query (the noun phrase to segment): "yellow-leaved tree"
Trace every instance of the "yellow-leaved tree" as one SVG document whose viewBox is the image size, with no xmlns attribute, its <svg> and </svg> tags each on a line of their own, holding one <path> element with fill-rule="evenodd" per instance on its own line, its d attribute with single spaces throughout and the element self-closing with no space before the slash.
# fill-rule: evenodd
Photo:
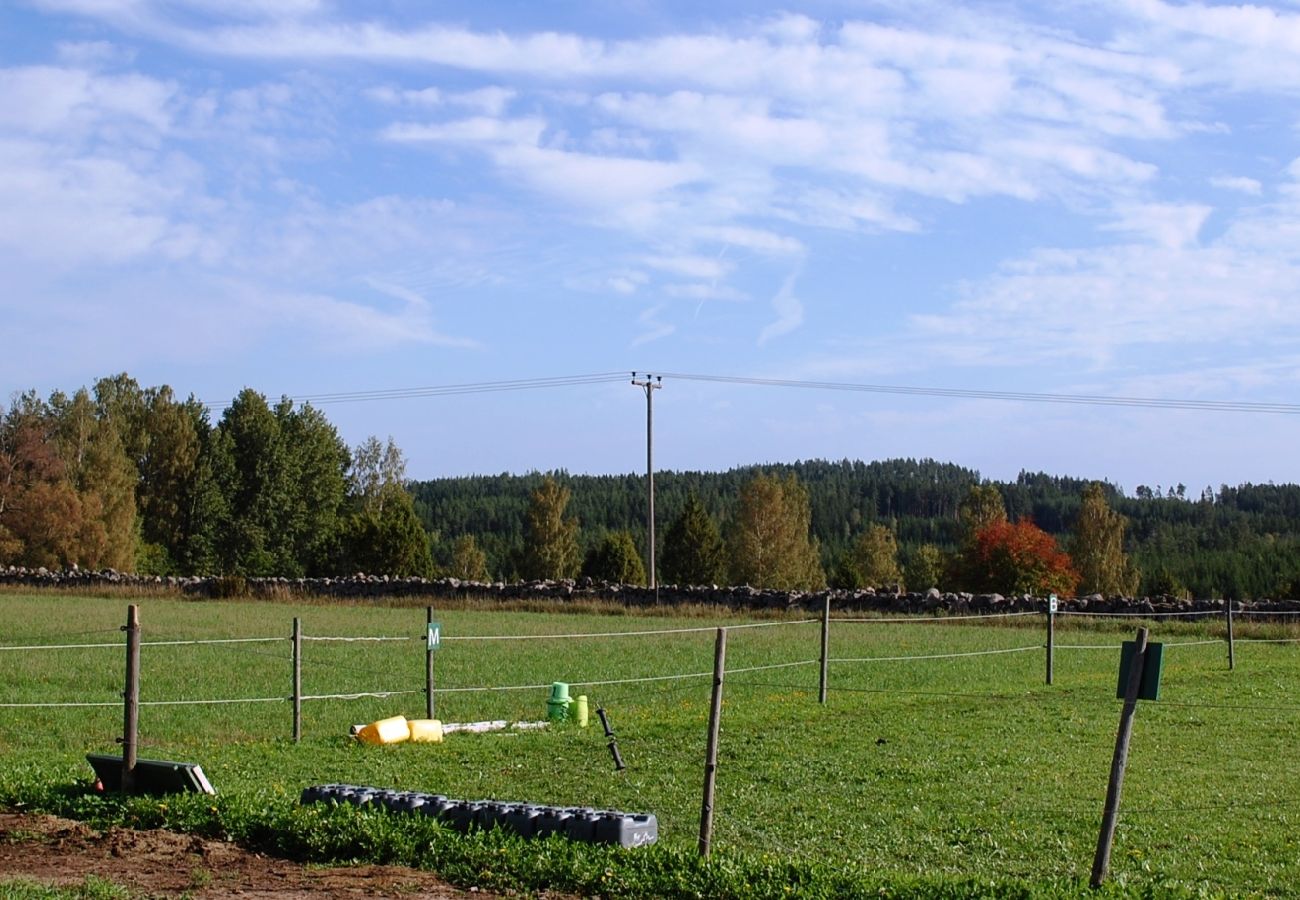
<svg viewBox="0 0 1300 900">
<path fill-rule="evenodd" d="M 1102 484 L 1094 481 L 1084 489 L 1079 516 L 1076 522 L 1070 552 L 1076 568 L 1080 575 L 1080 592 L 1086 594 L 1096 593 L 1108 596 L 1134 596 L 1141 575 L 1122 548 L 1127 518 L 1110 508 Z"/>
<path fill-rule="evenodd" d="M 827 584 L 821 564 L 818 543 L 810 535 L 811 513 L 807 491 L 792 472 L 783 478 L 760 473 L 741 488 L 738 504 L 729 534 L 730 575 L 733 583 L 785 590 L 819 590 Z"/>
</svg>

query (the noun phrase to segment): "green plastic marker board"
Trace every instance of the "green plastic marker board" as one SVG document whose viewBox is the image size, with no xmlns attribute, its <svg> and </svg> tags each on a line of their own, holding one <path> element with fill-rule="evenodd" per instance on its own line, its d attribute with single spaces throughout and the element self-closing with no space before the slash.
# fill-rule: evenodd
<svg viewBox="0 0 1300 900">
<path fill-rule="evenodd" d="M 1162 655 L 1162 643 L 1148 643 L 1146 647 L 1145 659 L 1138 699 L 1155 701 L 1159 699 L 1160 683 L 1163 662 Z M 1117 699 L 1124 699 L 1126 692 L 1131 664 L 1137 645 L 1136 641 L 1124 641 L 1122 645 L 1121 658 L 1117 689 Z"/>
</svg>

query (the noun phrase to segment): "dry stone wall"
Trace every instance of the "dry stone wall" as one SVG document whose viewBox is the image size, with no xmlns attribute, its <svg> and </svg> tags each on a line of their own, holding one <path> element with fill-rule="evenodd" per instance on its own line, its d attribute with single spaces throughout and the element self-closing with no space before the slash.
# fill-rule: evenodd
<svg viewBox="0 0 1300 900">
<path fill-rule="evenodd" d="M 169 577 L 136 575 L 109 570 L 0 568 L 0 586 L 91 590 L 103 588 L 169 592 L 197 598 L 319 596 L 353 600 L 408 599 L 412 600 L 469 599 L 509 601 L 615 601 L 631 607 L 663 605 L 705 605 L 730 609 L 820 611 L 828 597 L 834 611 L 923 615 L 967 615 L 1046 610 L 1046 600 L 1027 595 L 1009 596 L 938 591 L 910 592 L 888 589 L 867 590 L 783 591 L 741 586 L 661 586 L 657 593 L 643 586 L 613 584 L 590 579 L 519 582 L 474 582 L 455 579 L 396 578 L 360 574 L 334 578 L 238 578 L 215 576 Z M 1223 610 L 1224 600 L 1180 600 L 1172 598 L 1111 598 L 1094 595 L 1060 600 L 1061 610 L 1147 615 Z M 1239 604 L 1239 608 L 1265 612 L 1300 612 L 1300 602 L 1262 599 Z"/>
</svg>

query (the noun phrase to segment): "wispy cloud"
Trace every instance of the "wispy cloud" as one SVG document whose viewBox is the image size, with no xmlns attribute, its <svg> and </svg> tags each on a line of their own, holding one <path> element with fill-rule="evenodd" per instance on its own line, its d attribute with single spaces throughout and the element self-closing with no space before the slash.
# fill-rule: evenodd
<svg viewBox="0 0 1300 900">
<path fill-rule="evenodd" d="M 1195 242 L 1200 231 L 1212 211 L 1209 206 L 1198 204 L 1147 203 L 1121 207 L 1115 211 L 1119 214 L 1114 222 L 1102 225 L 1102 229 L 1126 233 L 1149 239 L 1164 246 L 1177 248 Z"/>
<path fill-rule="evenodd" d="M 315 1 L 40 0 L 37 7 L 100 21 L 123 37 L 160 42 L 193 59 L 313 71 L 269 80 L 148 75 L 118 40 L 64 43 L 53 64 L 0 69 L 0 246 L 24 260 L 54 261 L 53 247 L 72 266 L 126 266 L 150 259 L 208 274 L 237 267 L 322 329 L 339 322 L 379 339 L 473 346 L 430 285 L 447 290 L 528 283 L 523 270 L 580 293 L 705 301 L 765 297 L 776 269 L 786 274 L 768 307 L 738 302 L 724 311 L 763 347 L 803 329 L 819 298 L 862 279 L 876 239 L 937 243 L 952 221 L 1029 213 L 1057 231 L 993 239 L 976 275 L 963 277 L 954 262 L 945 282 L 891 312 L 901 347 L 933 347 L 963 366 L 997 368 L 1010 358 L 1068 359 L 1088 368 L 1119 367 L 1127 349 L 1201 340 L 1271 341 L 1296 332 L 1288 299 L 1300 285 L 1292 240 L 1300 228 L 1276 159 L 1224 160 L 1218 172 L 1190 171 L 1181 148 L 1206 135 L 1235 133 L 1233 91 L 1294 98 L 1300 79 L 1300 15 L 1292 10 L 1115 0 L 1101 32 L 1004 7 L 975 13 L 956 4 L 891 5 L 829 22 L 785 13 L 614 37 L 528 26 L 505 30 L 458 21 L 417 21 Z M 355 158 L 373 165 L 342 200 L 312 181 L 302 161 L 343 169 Z M 667 302 L 636 313 L 639 344 L 691 327 Z M 379 305 L 332 289 L 361 283 L 385 295 Z M 414 259 L 431 275 L 425 284 L 393 274 Z M 876 336 L 871 311 L 840 331 Z M 846 271 L 844 280 L 810 277 L 821 265 Z M 517 250 L 540 238 L 544 251 Z"/>
<path fill-rule="evenodd" d="M 1218 176 L 1210 179 L 1210 184 L 1214 187 L 1256 196 L 1262 193 L 1262 185 L 1259 180 L 1243 176 Z"/>
<path fill-rule="evenodd" d="M 762 329 L 756 342 L 761 346 L 776 338 L 790 333 L 803 324 L 804 318 L 804 307 L 802 301 L 794 294 L 794 287 L 800 273 L 798 268 L 787 276 L 771 302 L 772 309 L 777 313 L 777 319 Z"/>
<path fill-rule="evenodd" d="M 676 325 L 663 321 L 660 317 L 664 310 L 663 306 L 658 305 L 647 308 L 637 316 L 637 323 L 643 331 L 633 339 L 630 346 L 637 347 L 672 335 L 676 330 Z"/>
</svg>

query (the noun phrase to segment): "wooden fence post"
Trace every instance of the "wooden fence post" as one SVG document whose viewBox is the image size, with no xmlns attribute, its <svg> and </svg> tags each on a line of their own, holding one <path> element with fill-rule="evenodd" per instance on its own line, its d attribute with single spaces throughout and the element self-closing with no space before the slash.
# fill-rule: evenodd
<svg viewBox="0 0 1300 900">
<path fill-rule="evenodd" d="M 1132 657 L 1110 774 L 1102 822 L 1090 882 L 1093 888 L 1099 887 L 1106 877 L 1117 818 L 1132 729 L 1132 723 L 1137 704 L 1142 681 L 1148 637 L 1148 628 L 1138 628 L 1135 650 Z"/>
<path fill-rule="evenodd" d="M 827 697 L 828 663 L 830 616 L 830 598 L 829 593 L 825 600 L 823 611 L 821 627 L 820 660 L 819 693 L 819 703 L 825 704 Z"/>
<path fill-rule="evenodd" d="M 126 625 L 123 629 L 126 633 L 126 663 L 124 701 L 123 756 L 120 783 L 122 794 L 134 793 L 135 772 L 138 752 L 138 732 L 140 653 L 140 625 L 137 605 L 129 605 Z"/>
<path fill-rule="evenodd" d="M 425 688 L 426 696 L 426 718 L 431 719 L 435 718 L 434 667 L 434 649 L 428 646 L 426 636 L 426 667 L 425 678 L 426 684 Z M 429 605 L 426 609 L 426 631 L 433 623 L 434 608 Z"/>
<path fill-rule="evenodd" d="M 725 673 L 726 639 L 727 628 L 718 628 L 715 647 L 714 671 L 706 757 L 705 776 L 698 847 L 701 856 L 707 857 L 711 851 L 716 776 L 723 682 Z"/>
<path fill-rule="evenodd" d="M 1046 682 L 1049 686 L 1053 684 L 1054 666 L 1054 645 L 1055 613 L 1050 600 L 1047 617 L 1046 660 Z"/>
<path fill-rule="evenodd" d="M 1235 669 L 1234 640 L 1233 609 L 1233 601 L 1229 598 L 1226 602 L 1227 639 L 1228 645 L 1228 662 L 1230 671 Z"/>
<path fill-rule="evenodd" d="M 302 685 L 301 674 L 302 652 L 302 634 L 301 621 L 299 617 L 294 617 L 292 625 L 292 651 L 292 707 L 293 721 L 292 725 L 293 739 L 295 743 L 301 741 L 302 727 Z"/>
</svg>

